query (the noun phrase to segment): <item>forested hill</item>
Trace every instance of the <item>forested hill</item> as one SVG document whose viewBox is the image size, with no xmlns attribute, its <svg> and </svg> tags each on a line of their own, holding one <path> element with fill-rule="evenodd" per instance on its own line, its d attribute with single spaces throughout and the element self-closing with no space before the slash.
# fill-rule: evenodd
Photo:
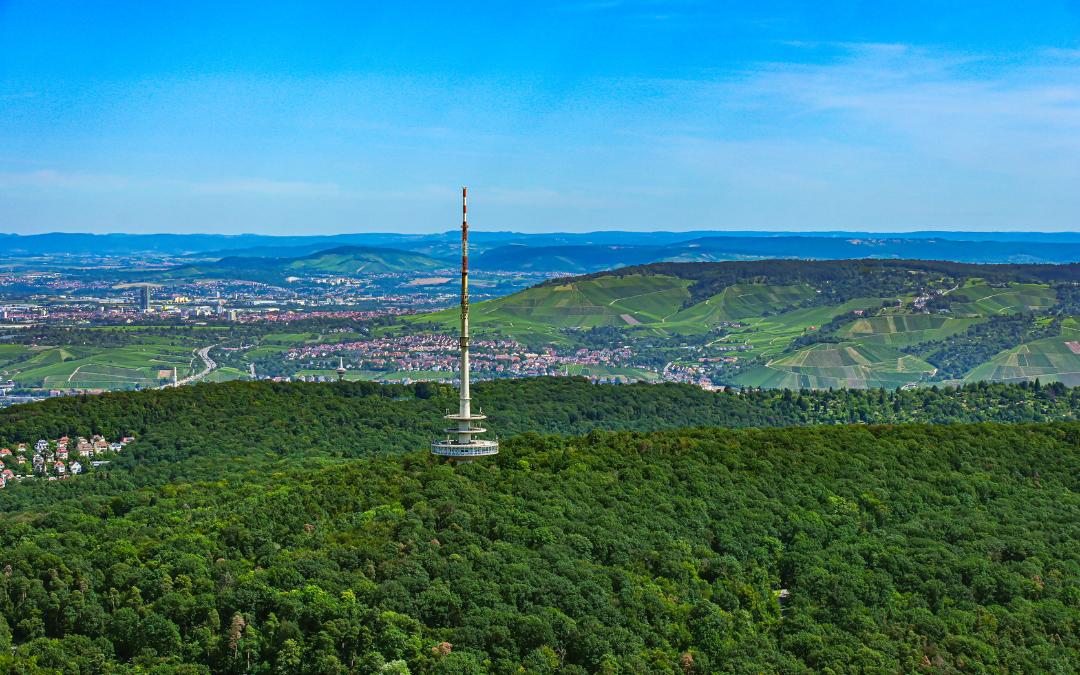
<svg viewBox="0 0 1080 675">
<path fill-rule="evenodd" d="M 548 286 L 585 281 L 607 276 L 664 275 L 690 281 L 688 304 L 702 301 L 735 284 L 758 283 L 781 285 L 810 284 L 825 294 L 823 300 L 842 300 L 860 296 L 888 296 L 922 287 L 928 279 L 963 280 L 977 278 L 992 283 L 1080 283 L 1080 264 L 977 264 L 935 260 L 884 260 L 880 259 L 828 260 L 776 259 L 772 260 L 711 262 L 665 262 L 631 266 L 565 279 L 553 279 L 543 284 Z"/>
<path fill-rule="evenodd" d="M 290 258 L 274 258 L 229 256 L 213 262 L 205 262 L 181 266 L 162 271 L 145 273 L 146 278 L 156 280 L 209 279 L 239 279 L 269 283 L 282 283 L 287 277 L 306 273 L 337 274 L 377 273 L 432 270 L 446 267 L 449 263 L 425 255 L 392 249 L 351 246 L 347 246 L 314 252 L 305 256 Z"/>
<path fill-rule="evenodd" d="M 133 435 L 136 439 L 106 470 L 60 482 L 24 481 L 0 492 L 0 513 L 72 499 L 107 498 L 138 488 L 175 482 L 220 481 L 268 484 L 353 458 L 418 451 L 442 433 L 444 411 L 456 406 L 456 389 L 425 383 L 407 386 L 358 382 L 331 384 L 230 382 L 159 390 L 56 399 L 0 410 L 0 447 L 47 438 L 99 434 L 111 439 Z M 593 385 L 582 379 L 536 378 L 479 383 L 473 397 L 490 417 L 488 427 L 503 439 L 527 432 L 581 434 L 597 429 L 646 431 L 696 426 L 757 427 L 851 423 L 880 423 L 1075 420 L 1080 412 L 1080 387 L 977 384 L 960 389 L 882 390 L 708 392 L 689 385 Z"/>
<path fill-rule="evenodd" d="M 180 484 L 0 517 L 0 669 L 13 672 L 452 673 L 967 672 L 1064 672 L 1080 660 L 1080 423 L 1042 425 L 856 426 L 754 430 L 595 432 L 583 437 L 522 436 L 507 442 L 494 460 L 452 468 L 418 452 L 381 455 L 324 468 L 279 473 L 270 486 L 232 481 L 201 485 Z M 309 438 L 302 427 L 281 428 L 281 444 L 303 454 Z M 159 421 L 177 412 L 175 400 L 163 400 Z M 263 390 L 262 404 L 291 392 Z M 239 396 L 239 388 L 200 392 Z"/>
</svg>

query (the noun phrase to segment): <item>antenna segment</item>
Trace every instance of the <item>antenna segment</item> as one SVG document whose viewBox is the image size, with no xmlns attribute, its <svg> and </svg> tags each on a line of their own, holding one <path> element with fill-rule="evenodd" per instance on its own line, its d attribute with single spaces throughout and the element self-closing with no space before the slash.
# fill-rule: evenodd
<svg viewBox="0 0 1080 675">
<path fill-rule="evenodd" d="M 456 422 L 456 426 L 445 429 L 448 439 L 431 442 L 431 454 L 449 457 L 457 461 L 470 461 L 479 457 L 494 455 L 498 453 L 498 441 L 478 439 L 473 436 L 486 432 L 485 428 L 472 424 L 485 420 L 486 416 L 481 413 L 473 414 L 471 410 L 469 344 L 468 248 L 467 199 L 467 188 L 462 187 L 462 208 L 461 245 L 462 249 L 460 315 L 460 376 L 459 409 L 457 413 L 445 415 L 445 419 Z"/>
</svg>

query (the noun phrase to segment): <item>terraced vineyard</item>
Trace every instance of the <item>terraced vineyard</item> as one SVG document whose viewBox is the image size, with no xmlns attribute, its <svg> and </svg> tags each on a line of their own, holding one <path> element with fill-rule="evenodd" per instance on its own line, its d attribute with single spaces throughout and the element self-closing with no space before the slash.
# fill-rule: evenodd
<svg viewBox="0 0 1080 675">
<path fill-rule="evenodd" d="M 980 280 L 973 280 L 952 292 L 954 297 L 953 312 L 958 315 L 983 316 L 1029 312 L 1047 311 L 1053 306 L 1057 298 L 1053 290 L 1044 285 L 1030 284 L 1010 284 L 1006 286 L 991 286 Z"/>
<path fill-rule="evenodd" d="M 934 370 L 933 366 L 916 357 L 899 353 L 887 347 L 857 344 L 818 344 L 771 361 L 744 376 L 742 381 L 745 385 L 775 388 L 825 388 L 842 386 L 852 388 L 884 387 L 894 388 L 928 375 Z"/>
<path fill-rule="evenodd" d="M 729 322 L 770 315 L 803 303 L 815 296 L 816 290 L 805 284 L 783 286 L 762 284 L 736 284 L 724 289 L 720 294 L 664 318 L 664 325 L 670 330 L 693 333 L 705 330 L 721 322 Z"/>
<path fill-rule="evenodd" d="M 72 390 L 119 390 L 152 387 L 171 381 L 174 367 L 180 379 L 202 370 L 203 364 L 194 351 L 210 343 L 211 335 L 197 337 L 150 334 L 131 327 L 108 327 L 92 331 L 103 339 L 98 344 L 0 344 L 0 379 L 12 379 L 19 387 Z"/>
<path fill-rule="evenodd" d="M 888 314 L 880 316 L 875 316 L 857 319 L 842 333 L 843 337 L 865 344 L 874 344 L 899 348 L 942 338 L 965 331 L 972 325 L 982 320 L 978 318 L 958 318 L 941 315 L 913 314 Z"/>
<path fill-rule="evenodd" d="M 638 275 L 624 278 L 604 277 L 587 281 L 536 287 L 505 297 L 478 303 L 472 306 L 470 317 L 472 327 L 477 334 L 496 333 L 510 337 L 528 339 L 542 336 L 555 342 L 564 342 L 563 329 L 584 329 L 603 326 L 634 327 L 663 323 L 666 318 L 675 314 L 689 298 L 689 281 L 662 275 L 650 276 Z M 413 322 L 434 322 L 442 324 L 450 331 L 457 325 L 459 312 L 454 308 L 416 317 Z"/>
<path fill-rule="evenodd" d="M 965 381 L 985 380 L 1007 382 L 1016 382 L 1039 378 L 1042 382 L 1059 381 L 1069 386 L 1080 386 L 1080 326 L 1074 318 L 1063 323 L 1061 335 L 1027 343 L 1001 353 L 986 363 L 970 371 L 965 377 Z"/>
<path fill-rule="evenodd" d="M 148 344 L 108 349 L 89 347 L 51 347 L 31 348 L 32 357 L 6 366 L 12 372 L 11 377 L 25 386 L 61 389 L 126 389 L 155 386 L 171 379 L 174 366 L 181 379 L 192 373 L 194 356 L 190 347 L 164 344 Z"/>
</svg>

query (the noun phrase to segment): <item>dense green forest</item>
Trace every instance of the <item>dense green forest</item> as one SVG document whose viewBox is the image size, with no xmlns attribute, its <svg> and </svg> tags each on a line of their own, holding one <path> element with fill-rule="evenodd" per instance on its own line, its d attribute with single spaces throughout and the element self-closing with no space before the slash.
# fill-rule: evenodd
<svg viewBox="0 0 1080 675">
<path fill-rule="evenodd" d="M 1080 388 L 978 384 L 959 389 L 707 392 L 683 385 L 599 386 L 577 379 L 545 378 L 479 384 L 474 391 L 503 440 L 503 453 L 490 461 L 451 467 L 424 452 L 455 392 L 439 385 L 234 383 L 61 399 L 0 410 L 0 445 L 66 435 L 137 436 L 110 469 L 56 482 L 24 481 L 0 491 L 0 672 L 451 673 L 715 672 L 1065 670 L 1080 657 L 1080 422 L 920 425 L 911 422 L 1073 420 L 1080 409 Z"/>
<path fill-rule="evenodd" d="M 14 671 L 120 672 L 137 668 L 158 672 L 403 673 L 763 672 L 1066 671 L 1080 659 L 1080 497 L 1080 424 L 859 427 L 592 433 L 582 437 L 519 436 L 493 461 L 450 468 L 419 452 L 365 458 L 318 470 L 278 474 L 269 488 L 240 481 L 181 483 L 105 498 L 85 498 L 45 512 L 30 510 L 0 519 L 0 665 Z"/>
<path fill-rule="evenodd" d="M 997 264 L 987 265 L 929 260 L 818 260 L 780 259 L 775 260 L 733 261 L 710 263 L 657 263 L 629 266 L 577 277 L 577 281 L 609 276 L 623 277 L 638 274 L 669 275 L 692 281 L 687 306 L 704 300 L 735 284 L 748 283 L 790 284 L 807 283 L 821 289 L 821 296 L 815 300 L 815 304 L 828 304 L 859 297 L 890 297 L 931 287 L 937 282 L 979 278 L 991 283 L 1042 283 L 1063 282 L 1069 284 L 1080 282 L 1080 264 L 1050 265 Z M 566 279 L 556 279 L 545 283 L 551 285 L 566 283 Z"/>
<path fill-rule="evenodd" d="M 291 472 L 377 453 L 402 453 L 424 448 L 446 426 L 440 415 L 456 405 L 456 389 L 426 382 L 408 386 L 353 382 L 331 384 L 230 382 L 159 390 L 61 398 L 0 410 L 0 447 L 45 438 L 99 434 L 111 439 L 131 435 L 137 439 L 107 471 L 59 483 L 22 483 L 2 493 L 0 513 L 92 494 L 115 494 L 139 487 L 178 481 L 233 479 L 266 484 L 278 471 Z M 596 429 L 645 431 L 696 426 L 755 427 L 858 423 L 933 423 L 989 421 L 1010 422 L 1080 419 L 1080 388 L 979 383 L 957 389 L 778 391 L 707 392 L 689 385 L 595 385 L 578 378 L 537 378 L 529 380 L 504 380 L 476 384 L 474 397 L 490 416 L 488 427 L 505 438 L 526 432 L 580 434 Z"/>
</svg>

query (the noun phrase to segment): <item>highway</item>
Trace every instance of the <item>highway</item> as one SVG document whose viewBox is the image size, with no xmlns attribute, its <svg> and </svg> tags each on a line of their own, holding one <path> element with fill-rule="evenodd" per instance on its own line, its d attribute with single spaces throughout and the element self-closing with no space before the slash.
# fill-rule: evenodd
<svg viewBox="0 0 1080 675">
<path fill-rule="evenodd" d="M 218 366 L 209 355 L 210 350 L 217 345 L 211 345 L 197 350 L 195 354 L 203 361 L 205 368 L 200 372 L 177 381 L 176 386 L 189 384 L 198 380 L 206 376 Z M 170 383 L 159 388 L 167 388 L 175 385 Z"/>
</svg>

